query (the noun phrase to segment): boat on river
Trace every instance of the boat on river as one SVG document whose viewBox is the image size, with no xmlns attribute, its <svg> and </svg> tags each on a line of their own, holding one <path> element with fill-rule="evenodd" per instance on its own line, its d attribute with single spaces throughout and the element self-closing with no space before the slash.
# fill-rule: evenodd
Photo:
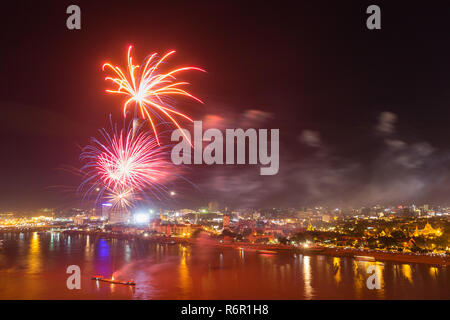
<svg viewBox="0 0 450 320">
<path fill-rule="evenodd" d="M 134 286 L 136 285 L 134 281 L 133 280 L 123 281 L 117 280 L 113 278 L 109 279 L 104 278 L 103 276 L 100 276 L 96 275 L 98 276 L 93 276 L 91 279 L 93 280 L 110 283 L 115 284 L 129 285 Z"/>
</svg>

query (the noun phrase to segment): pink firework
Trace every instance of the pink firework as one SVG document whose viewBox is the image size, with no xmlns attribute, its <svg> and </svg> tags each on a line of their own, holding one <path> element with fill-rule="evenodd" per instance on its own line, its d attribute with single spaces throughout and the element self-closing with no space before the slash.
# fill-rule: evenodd
<svg viewBox="0 0 450 320">
<path fill-rule="evenodd" d="M 166 190 L 164 184 L 172 166 L 168 159 L 167 147 L 159 146 L 156 140 L 149 131 L 142 131 L 138 128 L 131 127 L 127 130 L 122 130 L 118 131 L 116 127 L 110 135 L 105 129 L 100 130 L 103 139 L 92 138 L 92 143 L 83 148 L 80 158 L 85 163 L 81 170 L 85 174 L 85 179 L 82 185 L 89 185 L 89 192 L 100 191 L 99 197 L 106 191 L 109 194 L 123 194 L 123 190 L 132 190 L 133 194 L 147 190 L 154 193 L 162 192 Z"/>
</svg>

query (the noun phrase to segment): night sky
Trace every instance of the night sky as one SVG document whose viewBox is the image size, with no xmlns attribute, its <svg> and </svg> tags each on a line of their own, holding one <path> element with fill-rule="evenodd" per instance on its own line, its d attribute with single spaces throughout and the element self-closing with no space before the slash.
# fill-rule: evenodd
<svg viewBox="0 0 450 320">
<path fill-rule="evenodd" d="M 217 200 L 221 206 L 240 207 L 308 206 L 313 205 L 352 206 L 382 204 L 450 204 L 450 142 L 448 130 L 450 119 L 450 3 L 434 1 L 415 3 L 410 1 L 297 1 L 293 2 L 231 1 L 37 1 L 19 0 L 2 5 L 1 31 L 0 126 L 0 210 L 29 209 L 44 207 L 62 208 L 83 206 L 75 190 L 80 181 L 78 177 L 62 169 L 68 166 L 80 167 L 79 151 L 100 128 L 107 126 L 109 113 L 115 121 L 121 122 L 122 98 L 103 92 L 109 86 L 100 67 L 106 60 L 124 66 L 128 44 L 132 44 L 137 62 L 154 52 L 164 53 L 174 48 L 178 53 L 170 60 L 171 66 L 194 65 L 207 69 L 207 74 L 192 73 L 183 78 L 191 82 L 190 91 L 203 100 L 204 106 L 183 100 L 176 107 L 197 119 L 219 128 L 280 128 L 280 170 L 277 175 L 261 177 L 256 166 L 191 166 L 185 175 L 197 188 L 183 182 L 173 188 L 180 196 L 164 205 L 168 207 L 195 207 Z M 371 3 L 381 6 L 382 29 L 371 31 L 366 28 L 366 9 Z M 81 7 L 81 30 L 67 30 L 66 25 L 66 7 L 75 3 Z"/>
</svg>

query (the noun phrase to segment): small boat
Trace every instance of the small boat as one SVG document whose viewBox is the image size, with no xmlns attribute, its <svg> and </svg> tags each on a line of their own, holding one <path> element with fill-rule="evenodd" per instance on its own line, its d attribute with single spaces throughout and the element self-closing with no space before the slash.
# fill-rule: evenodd
<svg viewBox="0 0 450 320">
<path fill-rule="evenodd" d="M 241 251 L 250 252 L 256 252 L 260 250 L 258 250 L 253 248 L 245 247 L 236 247 L 238 248 L 234 248 Z"/>
<path fill-rule="evenodd" d="M 275 254 L 279 253 L 277 251 L 269 250 L 257 250 L 257 253 L 266 254 Z"/>
<path fill-rule="evenodd" d="M 370 256 L 356 256 L 354 257 L 356 261 L 363 261 L 374 262 L 376 261 L 374 257 Z"/>
<path fill-rule="evenodd" d="M 113 279 L 106 279 L 102 276 L 93 276 L 91 279 L 93 280 L 105 282 L 115 284 L 131 285 L 134 286 L 136 285 L 134 281 L 132 280 L 124 281 L 116 280 L 112 278 Z"/>
</svg>

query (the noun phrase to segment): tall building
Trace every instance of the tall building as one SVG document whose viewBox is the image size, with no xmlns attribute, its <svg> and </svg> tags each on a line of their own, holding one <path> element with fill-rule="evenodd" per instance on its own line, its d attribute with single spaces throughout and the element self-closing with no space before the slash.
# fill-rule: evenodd
<svg viewBox="0 0 450 320">
<path fill-rule="evenodd" d="M 127 210 L 120 208 L 113 208 L 115 209 L 111 209 L 109 213 L 109 222 L 112 223 L 126 223 L 129 221 L 130 217 L 130 212 L 127 211 Z"/>
<path fill-rule="evenodd" d="M 123 208 L 117 207 L 112 207 L 114 206 L 110 203 L 103 203 L 101 206 L 101 214 L 102 218 L 106 220 L 106 219 L 111 223 L 127 223 L 130 218 L 130 212 Z"/>
<path fill-rule="evenodd" d="M 229 229 L 230 225 L 230 215 L 226 214 L 227 215 L 223 215 L 223 229 Z"/>
<path fill-rule="evenodd" d="M 112 204 L 110 203 L 102 203 L 101 208 L 101 213 L 100 213 L 103 219 L 109 219 L 110 217 L 110 213 L 112 206 Z"/>
<path fill-rule="evenodd" d="M 213 201 L 208 203 L 208 212 L 212 213 L 214 212 L 218 212 L 219 210 L 219 206 L 217 202 Z"/>
</svg>

